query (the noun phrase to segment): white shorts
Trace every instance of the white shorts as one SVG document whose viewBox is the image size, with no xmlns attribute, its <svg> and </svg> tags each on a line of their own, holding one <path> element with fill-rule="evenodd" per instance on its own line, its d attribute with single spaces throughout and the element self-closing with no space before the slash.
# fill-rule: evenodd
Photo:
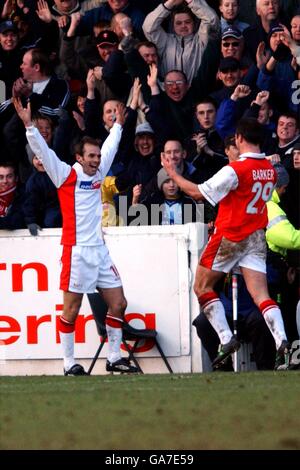
<svg viewBox="0 0 300 470">
<path fill-rule="evenodd" d="M 102 288 L 114 288 L 122 286 L 120 276 L 110 257 L 107 246 L 105 244 L 98 246 L 64 246 L 61 260 L 62 264 L 62 268 L 60 280 L 60 290 L 78 293 L 93 293 L 97 287 Z"/>
<path fill-rule="evenodd" d="M 266 273 L 266 243 L 264 230 L 257 230 L 242 241 L 234 242 L 227 239 L 218 233 L 214 233 L 210 238 L 200 258 L 199 263 L 202 266 L 215 271 L 227 273 L 235 266 L 243 267 L 251 269 L 255 271 Z"/>
</svg>

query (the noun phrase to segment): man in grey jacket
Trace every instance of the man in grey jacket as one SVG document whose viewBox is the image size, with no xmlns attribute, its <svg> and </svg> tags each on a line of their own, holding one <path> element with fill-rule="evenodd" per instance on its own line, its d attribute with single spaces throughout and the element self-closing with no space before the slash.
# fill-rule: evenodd
<svg viewBox="0 0 300 470">
<path fill-rule="evenodd" d="M 202 56 L 208 41 L 212 34 L 216 34 L 219 30 L 219 20 L 215 11 L 209 7 L 205 0 L 171 0 L 167 0 L 147 15 L 143 25 L 144 34 L 148 40 L 154 43 L 157 47 L 161 62 L 160 72 L 161 76 L 165 76 L 166 72 L 174 69 L 183 71 L 186 75 L 190 84 L 196 74 L 201 62 Z M 162 26 L 162 22 L 170 16 L 172 14 L 172 21 L 173 33 L 167 33 Z M 197 31 L 196 24 L 195 17 L 201 20 Z"/>
</svg>

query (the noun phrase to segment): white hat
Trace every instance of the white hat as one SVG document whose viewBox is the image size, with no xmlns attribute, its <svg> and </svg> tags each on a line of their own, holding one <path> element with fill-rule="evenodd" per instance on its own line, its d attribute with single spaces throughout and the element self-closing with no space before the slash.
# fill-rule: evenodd
<svg viewBox="0 0 300 470">
<path fill-rule="evenodd" d="M 150 124 L 146 121 L 144 123 L 140 124 L 136 127 L 135 135 L 148 134 L 154 134 L 154 132 Z"/>
</svg>

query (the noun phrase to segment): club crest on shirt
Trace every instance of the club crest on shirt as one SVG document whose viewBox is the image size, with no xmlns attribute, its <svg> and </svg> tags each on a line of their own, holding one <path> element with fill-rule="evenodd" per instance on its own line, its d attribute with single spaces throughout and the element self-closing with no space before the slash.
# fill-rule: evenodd
<svg viewBox="0 0 300 470">
<path fill-rule="evenodd" d="M 81 189 L 90 190 L 100 189 L 101 185 L 101 183 L 98 179 L 98 181 L 81 181 L 79 186 Z"/>
</svg>

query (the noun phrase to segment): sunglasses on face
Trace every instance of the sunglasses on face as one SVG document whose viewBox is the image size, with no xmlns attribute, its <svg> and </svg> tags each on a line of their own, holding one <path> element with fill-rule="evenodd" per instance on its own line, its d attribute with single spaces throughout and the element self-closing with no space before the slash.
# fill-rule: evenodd
<svg viewBox="0 0 300 470">
<path fill-rule="evenodd" d="M 234 47 L 239 47 L 240 43 L 237 41 L 235 42 L 224 42 L 222 43 L 223 47 L 227 48 L 231 46 Z"/>
</svg>

